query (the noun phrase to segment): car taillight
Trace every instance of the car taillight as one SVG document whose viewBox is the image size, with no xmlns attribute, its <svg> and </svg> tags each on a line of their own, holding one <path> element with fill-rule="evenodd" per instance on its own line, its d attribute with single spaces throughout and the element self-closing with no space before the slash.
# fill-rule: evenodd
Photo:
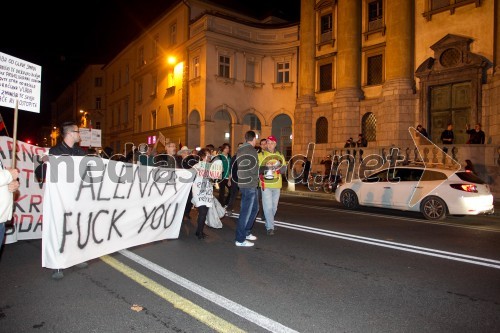
<svg viewBox="0 0 500 333">
<path fill-rule="evenodd" d="M 476 185 L 472 184 L 450 184 L 451 187 L 455 189 L 460 190 L 467 192 L 477 193 L 478 191 Z"/>
</svg>

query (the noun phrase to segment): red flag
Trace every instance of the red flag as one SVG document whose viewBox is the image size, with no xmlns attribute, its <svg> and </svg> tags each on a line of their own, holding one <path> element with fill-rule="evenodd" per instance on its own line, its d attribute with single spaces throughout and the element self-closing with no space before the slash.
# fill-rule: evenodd
<svg viewBox="0 0 500 333">
<path fill-rule="evenodd" d="M 5 124 L 1 115 L 0 113 L 0 132 L 5 128 Z"/>
</svg>

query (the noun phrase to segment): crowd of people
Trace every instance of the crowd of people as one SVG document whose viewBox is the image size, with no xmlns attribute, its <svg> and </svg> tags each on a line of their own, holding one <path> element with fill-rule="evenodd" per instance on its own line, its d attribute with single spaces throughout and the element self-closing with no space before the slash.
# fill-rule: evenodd
<svg viewBox="0 0 500 333">
<path fill-rule="evenodd" d="M 99 156 L 147 166 L 173 168 L 194 169 L 194 177 L 192 189 L 189 194 L 183 215 L 183 222 L 191 222 L 190 214 L 194 206 L 198 214 L 195 235 L 200 241 L 208 236 L 203 229 L 207 223 L 207 215 L 212 205 L 219 204 L 228 212 L 233 211 L 236 197 L 241 193 L 241 201 L 235 236 L 235 245 L 239 247 L 251 247 L 258 238 L 251 233 L 259 211 L 261 211 L 261 219 L 265 220 L 266 234 L 270 236 L 274 235 L 276 228 L 274 224 L 282 186 L 282 175 L 287 167 L 284 155 L 277 150 L 277 139 L 273 136 L 261 139 L 257 146 L 257 134 L 253 131 L 246 131 L 243 142 L 239 144 L 234 155 L 230 143 L 225 143 L 217 149 L 210 143 L 201 149 L 191 149 L 186 146 L 179 147 L 173 142 L 166 143 L 164 152 L 159 153 L 157 145 L 141 144 L 126 155 L 113 156 L 113 151 L 108 146 Z M 19 187 L 17 170 L 5 168 L 0 160 L 0 241 L 3 241 L 5 230 L 5 222 L 12 218 L 13 194 Z M 59 155 L 82 156 L 98 152 L 86 152 L 77 144 L 81 141 L 78 125 L 72 122 L 66 122 L 61 127 L 62 141 L 49 150 L 49 155 Z M 480 124 L 476 124 L 474 130 L 467 125 L 466 132 L 469 136 L 469 144 L 484 144 L 485 136 Z M 450 123 L 441 135 L 442 144 L 454 144 L 453 125 Z M 344 147 L 367 147 L 367 139 L 360 133 L 356 142 L 350 137 Z M 325 175 L 330 173 L 332 166 L 332 156 L 328 155 L 321 162 L 325 168 Z M 209 171 L 211 165 L 219 164 L 221 171 L 216 179 Z M 36 176 L 43 181 L 46 165 L 42 164 L 35 172 Z M 427 130 L 418 124 L 417 130 L 423 137 L 428 137 Z M 64 277 L 62 270 L 56 270 L 53 275 L 54 280 Z M 218 198 L 214 198 L 214 187 L 218 188 Z M 85 267 L 88 263 L 80 263 L 78 267 Z"/>
</svg>

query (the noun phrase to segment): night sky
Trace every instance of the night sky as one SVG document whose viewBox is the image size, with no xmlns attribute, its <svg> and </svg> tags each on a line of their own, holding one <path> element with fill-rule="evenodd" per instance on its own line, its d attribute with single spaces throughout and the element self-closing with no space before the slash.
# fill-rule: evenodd
<svg viewBox="0 0 500 333">
<path fill-rule="evenodd" d="M 50 104 L 83 70 L 89 64 L 106 63 L 172 6 L 175 0 L 109 0 L 61 1 L 57 0 L 29 2 L 9 1 L 2 2 L 2 18 L 0 22 L 0 51 L 10 55 L 42 66 L 41 114 L 19 110 L 18 139 L 24 141 L 32 137 L 40 125 L 50 125 Z M 230 0 L 212 0 L 214 2 L 243 11 L 255 17 L 262 17 L 270 13 L 294 21 L 298 20 L 300 9 L 300 0 L 256 0 L 252 1 Z M 13 116 L 13 109 L 0 107 L 0 112 L 4 119 L 10 134 L 12 136 Z"/>
</svg>

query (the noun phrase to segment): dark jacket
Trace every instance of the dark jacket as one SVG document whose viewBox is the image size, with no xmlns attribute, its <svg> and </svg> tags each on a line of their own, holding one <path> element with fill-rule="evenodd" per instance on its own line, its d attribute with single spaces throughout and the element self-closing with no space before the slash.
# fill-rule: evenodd
<svg viewBox="0 0 500 333">
<path fill-rule="evenodd" d="M 454 135 L 452 130 L 447 130 L 447 129 L 443 131 L 441 135 L 441 140 L 443 144 L 453 144 L 454 139 Z"/>
<path fill-rule="evenodd" d="M 484 144 L 485 142 L 485 135 L 484 131 L 480 130 L 481 131 L 477 131 L 474 129 L 469 129 L 471 130 L 467 130 L 466 133 L 469 134 L 469 141 L 466 143 L 473 144 Z"/>
<path fill-rule="evenodd" d="M 48 154 L 56 156 L 66 155 L 73 156 L 85 156 L 86 152 L 79 146 L 75 144 L 73 147 L 69 147 L 63 140 L 55 146 L 49 149 Z M 40 183 L 45 181 L 46 170 L 47 166 L 46 163 L 42 163 L 35 168 L 35 176 Z"/>
<path fill-rule="evenodd" d="M 259 181 L 259 176 L 258 155 L 256 149 L 252 145 L 248 143 L 244 143 L 237 151 L 237 156 L 236 163 L 238 170 L 238 186 L 241 188 L 257 188 Z"/>
</svg>

